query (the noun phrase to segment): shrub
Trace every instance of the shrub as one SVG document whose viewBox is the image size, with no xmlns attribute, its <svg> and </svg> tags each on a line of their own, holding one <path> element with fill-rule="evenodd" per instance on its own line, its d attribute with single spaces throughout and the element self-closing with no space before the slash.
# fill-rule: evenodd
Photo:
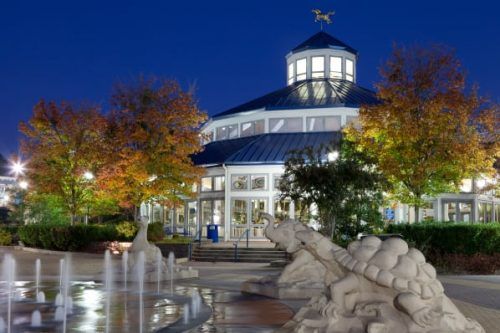
<svg viewBox="0 0 500 333">
<path fill-rule="evenodd" d="M 162 240 L 164 237 L 163 224 L 159 222 L 155 222 L 148 225 L 147 236 L 148 240 L 152 242 L 156 242 Z"/>
<path fill-rule="evenodd" d="M 188 237 L 182 236 L 175 234 L 171 237 L 173 238 L 165 238 L 155 243 L 160 244 L 188 244 L 192 242 L 192 239 Z"/>
<path fill-rule="evenodd" d="M 6 246 L 11 245 L 12 241 L 12 236 L 10 232 L 2 228 L 1 230 L 0 228 L 0 245 L 2 246 Z"/>
<path fill-rule="evenodd" d="M 478 253 L 487 254 L 500 253 L 500 223 L 478 224 L 439 222 L 429 223 L 431 222 L 424 223 L 389 225 L 387 232 L 392 233 L 399 233 L 403 235 L 404 239 L 428 255 L 460 254 L 471 255 Z"/>
<path fill-rule="evenodd" d="M 135 236 L 138 230 L 138 226 L 134 222 L 124 221 L 116 225 L 116 231 L 118 236 L 120 240 L 128 241 L 132 240 Z"/>
<path fill-rule="evenodd" d="M 68 251 L 72 251 L 79 250 L 86 247 L 92 242 L 116 240 L 118 237 L 116 229 L 113 225 L 76 225 L 39 223 L 41 224 L 30 224 L 19 227 L 19 236 L 21 241 L 27 246 L 53 250 Z"/>
</svg>

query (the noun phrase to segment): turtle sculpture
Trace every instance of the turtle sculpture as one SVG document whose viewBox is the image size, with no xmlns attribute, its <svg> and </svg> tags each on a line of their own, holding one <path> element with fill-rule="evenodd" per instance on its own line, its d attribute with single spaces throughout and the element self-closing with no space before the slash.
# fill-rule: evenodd
<svg viewBox="0 0 500 333">
<path fill-rule="evenodd" d="M 294 317 L 294 332 L 367 332 L 402 333 L 407 332 L 446 333 L 451 332 L 484 333 L 484 329 L 475 321 L 464 316 L 444 293 L 443 285 L 437 280 L 435 268 L 426 261 L 424 255 L 417 249 L 408 247 L 407 243 L 399 238 L 390 238 L 384 241 L 372 236 L 353 242 L 345 249 L 333 243 L 327 238 L 312 230 L 297 231 L 295 236 L 310 253 L 338 278 L 329 285 L 329 295 L 315 298 Z M 309 315 L 311 311 L 318 313 L 316 317 Z"/>
</svg>

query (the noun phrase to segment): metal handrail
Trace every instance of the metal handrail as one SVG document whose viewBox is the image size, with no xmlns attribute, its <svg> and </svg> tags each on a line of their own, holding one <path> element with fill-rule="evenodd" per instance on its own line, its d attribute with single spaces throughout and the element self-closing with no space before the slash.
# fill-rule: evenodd
<svg viewBox="0 0 500 333">
<path fill-rule="evenodd" d="M 249 236 L 250 228 L 247 228 L 239 237 L 234 243 L 233 241 L 234 251 L 234 261 L 237 262 L 238 260 L 238 245 L 243 236 L 246 235 L 246 248 L 250 247 L 249 246 Z"/>
<path fill-rule="evenodd" d="M 189 243 L 188 250 L 188 256 L 189 260 L 191 260 L 193 251 L 192 246 L 194 242 L 198 242 L 198 246 L 201 247 L 202 229 L 199 229 L 196 233 L 194 237 L 192 237 L 192 242 Z M 195 238 L 198 237 L 198 239 Z"/>
</svg>

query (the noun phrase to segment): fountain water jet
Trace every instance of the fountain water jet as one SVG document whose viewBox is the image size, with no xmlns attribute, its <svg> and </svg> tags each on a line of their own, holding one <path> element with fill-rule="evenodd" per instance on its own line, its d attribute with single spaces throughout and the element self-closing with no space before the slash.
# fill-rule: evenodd
<svg viewBox="0 0 500 333">
<path fill-rule="evenodd" d="M 6 329 L 7 333 L 11 333 L 12 309 L 12 302 L 13 286 L 15 279 L 15 275 L 16 263 L 14 259 L 11 254 L 7 253 L 4 257 L 3 268 L 4 280 L 6 281 L 7 295 L 7 318 Z"/>
<path fill-rule="evenodd" d="M 105 250 L 105 258 L 104 262 L 105 268 L 105 280 L 106 302 L 106 306 L 105 310 L 106 316 L 106 321 L 105 332 L 107 333 L 109 332 L 110 324 L 110 305 L 111 301 L 112 281 L 112 276 L 113 274 L 112 269 L 111 254 L 109 250 Z"/>
<path fill-rule="evenodd" d="M 143 331 L 143 326 L 144 306 L 143 299 L 144 285 L 145 263 L 145 255 L 144 251 L 140 251 L 137 257 L 137 276 L 139 284 L 139 323 L 140 327 L 139 328 L 139 332 L 142 333 Z"/>
<path fill-rule="evenodd" d="M 54 320 L 60 322 L 64 320 L 64 310 L 62 306 L 57 306 L 56 310 L 54 314 Z"/>
<path fill-rule="evenodd" d="M 175 256 L 173 252 L 169 252 L 167 264 L 168 264 L 168 269 L 170 273 L 170 294 L 173 294 L 173 288 L 174 270 L 175 260 Z"/>
<path fill-rule="evenodd" d="M 64 267 L 65 261 L 62 257 L 59 261 L 59 270 L 60 274 L 59 279 L 59 288 L 60 292 L 62 291 L 63 279 L 64 271 Z"/>
<path fill-rule="evenodd" d="M 127 290 L 127 281 L 128 275 L 127 277 L 128 271 L 128 251 L 124 251 L 122 257 L 122 271 L 124 275 L 124 289 Z"/>
<path fill-rule="evenodd" d="M 192 317 L 195 318 L 197 317 L 200 311 L 201 307 L 201 298 L 198 291 L 196 289 L 194 290 L 193 291 L 191 297 L 191 309 Z"/>
<path fill-rule="evenodd" d="M 35 278 L 36 290 L 36 294 L 38 297 L 40 283 L 41 269 L 41 261 L 38 257 L 35 262 Z"/>
<path fill-rule="evenodd" d="M 160 294 L 160 287 L 161 275 L 163 259 L 162 253 L 159 250 L 156 254 L 156 271 L 157 277 L 156 275 L 157 281 L 157 294 Z"/>
<path fill-rule="evenodd" d="M 36 296 L 36 302 L 39 303 L 45 303 L 46 301 L 45 293 L 43 291 L 39 291 Z"/>
<path fill-rule="evenodd" d="M 63 327 L 62 329 L 63 333 L 65 333 L 66 332 L 67 322 L 68 306 L 70 302 L 72 304 L 71 298 L 69 297 L 70 281 L 70 273 L 71 261 L 71 257 L 70 253 L 66 253 L 64 261 L 64 272 L 63 277 L 64 275 L 63 284 L 63 298 L 64 302 L 63 313 Z"/>
<path fill-rule="evenodd" d="M 183 321 L 184 325 L 187 325 L 189 321 L 189 306 L 186 302 L 186 304 L 184 304 L 183 315 Z"/>
<path fill-rule="evenodd" d="M 39 310 L 35 310 L 32 312 L 31 321 L 31 327 L 40 327 L 41 325 L 41 314 Z"/>
</svg>

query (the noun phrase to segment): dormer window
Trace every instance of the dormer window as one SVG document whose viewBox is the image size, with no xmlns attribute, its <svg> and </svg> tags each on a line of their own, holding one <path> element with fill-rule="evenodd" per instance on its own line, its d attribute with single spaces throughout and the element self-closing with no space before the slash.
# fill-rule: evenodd
<svg viewBox="0 0 500 333">
<path fill-rule="evenodd" d="M 312 78 L 324 78 L 325 76 L 325 72 L 324 74 L 325 68 L 325 58 L 322 56 L 313 56 L 312 59 Z"/>
<path fill-rule="evenodd" d="M 354 64 L 352 60 L 348 59 L 346 59 L 346 80 L 353 82 L 354 80 Z"/>
<path fill-rule="evenodd" d="M 295 76 L 294 69 L 294 64 L 292 63 L 291 62 L 288 66 L 288 83 L 289 85 L 293 83 L 294 83 Z"/>
<path fill-rule="evenodd" d="M 338 79 L 342 79 L 342 59 L 341 57 L 331 56 L 330 59 L 330 78 Z"/>
<path fill-rule="evenodd" d="M 303 58 L 296 61 L 296 79 L 297 81 L 301 80 L 305 80 L 307 75 L 307 58 Z"/>
</svg>

